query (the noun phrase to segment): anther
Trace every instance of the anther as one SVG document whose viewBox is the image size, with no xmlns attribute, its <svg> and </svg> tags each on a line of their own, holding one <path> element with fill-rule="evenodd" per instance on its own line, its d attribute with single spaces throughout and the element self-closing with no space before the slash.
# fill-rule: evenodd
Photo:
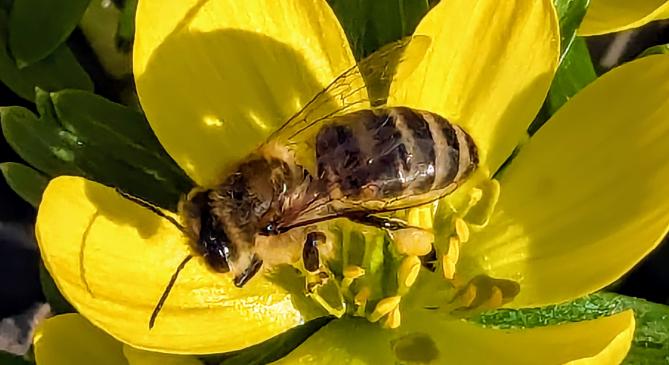
<svg viewBox="0 0 669 365">
<path fill-rule="evenodd" d="M 456 262 L 451 259 L 448 254 L 446 254 L 442 256 L 442 266 L 444 278 L 448 280 L 452 280 L 455 274 L 456 266 Z"/>
<path fill-rule="evenodd" d="M 354 303 L 359 306 L 366 304 L 367 300 L 368 300 L 371 293 L 369 287 L 364 287 L 355 295 L 354 299 Z"/>
<path fill-rule="evenodd" d="M 345 267 L 343 271 L 343 276 L 346 278 L 352 279 L 356 279 L 364 275 L 365 274 L 365 270 L 361 267 L 356 265 L 350 265 L 346 267 Z"/>
<path fill-rule="evenodd" d="M 408 256 L 403 259 L 399 266 L 397 274 L 398 276 L 398 282 L 406 288 L 411 287 L 415 282 L 417 278 L 420 271 L 421 263 L 420 259 L 416 256 Z"/>
<path fill-rule="evenodd" d="M 372 313 L 369 315 L 368 320 L 373 323 L 376 322 L 384 316 L 389 313 L 393 310 L 400 304 L 401 296 L 392 296 L 394 297 L 389 297 L 381 299 L 377 304 Z"/>
<path fill-rule="evenodd" d="M 398 305 L 389 313 L 385 320 L 383 324 L 383 327 L 391 329 L 394 329 L 399 327 L 401 323 L 401 315 L 400 310 Z"/>
<path fill-rule="evenodd" d="M 461 240 L 457 237 L 452 235 L 449 239 L 449 245 L 447 254 L 451 261 L 455 263 L 457 263 L 459 259 L 459 255 L 460 245 Z"/>
<path fill-rule="evenodd" d="M 432 249 L 432 244 L 434 241 L 434 234 L 426 230 L 415 228 L 405 228 L 392 233 L 392 237 L 396 248 L 399 254 L 409 256 L 424 256 L 430 253 Z"/>
<path fill-rule="evenodd" d="M 469 240 L 470 232 L 467 224 L 462 218 L 458 217 L 457 216 L 454 220 L 455 231 L 457 235 L 460 240 L 460 242 L 465 243 Z"/>
</svg>

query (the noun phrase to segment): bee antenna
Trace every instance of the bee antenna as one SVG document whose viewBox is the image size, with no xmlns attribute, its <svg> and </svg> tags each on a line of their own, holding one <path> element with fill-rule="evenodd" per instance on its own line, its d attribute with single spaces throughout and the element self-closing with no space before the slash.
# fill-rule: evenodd
<svg viewBox="0 0 669 365">
<path fill-rule="evenodd" d="M 118 188 L 114 188 L 119 195 L 128 200 L 149 210 L 155 214 L 168 221 L 172 224 L 178 229 L 182 232 L 186 232 L 185 228 L 180 224 L 172 217 L 164 213 L 161 209 L 154 205 L 150 203 L 139 198 L 129 194 L 123 191 Z"/>
<path fill-rule="evenodd" d="M 182 261 L 176 269 L 169 281 L 159 300 L 154 309 L 150 317 L 148 327 L 149 325 L 149 330 L 152 329 L 155 324 L 156 319 L 165 302 L 181 271 L 185 266 L 193 257 L 193 255 L 188 254 Z"/>
</svg>

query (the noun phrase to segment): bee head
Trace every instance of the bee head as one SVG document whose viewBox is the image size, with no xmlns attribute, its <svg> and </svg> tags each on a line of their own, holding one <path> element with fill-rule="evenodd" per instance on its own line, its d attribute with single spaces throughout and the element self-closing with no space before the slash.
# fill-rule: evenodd
<svg viewBox="0 0 669 365">
<path fill-rule="evenodd" d="M 211 270 L 222 273 L 232 272 L 234 276 L 233 283 L 238 287 L 244 286 L 258 271 L 262 265 L 262 261 L 254 253 L 243 231 L 234 225 L 227 225 L 233 232 L 226 232 L 224 221 L 234 220 L 240 215 L 240 211 L 227 212 L 227 210 L 217 209 L 217 203 L 221 202 L 221 192 L 210 190 L 197 190 L 192 192 L 182 205 L 181 210 L 189 223 L 188 230 L 194 248 L 204 259 Z"/>
</svg>

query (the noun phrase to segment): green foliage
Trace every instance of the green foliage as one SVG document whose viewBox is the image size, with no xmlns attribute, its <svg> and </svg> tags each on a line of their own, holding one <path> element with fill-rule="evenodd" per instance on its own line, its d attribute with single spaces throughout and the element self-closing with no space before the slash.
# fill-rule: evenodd
<svg viewBox="0 0 669 365">
<path fill-rule="evenodd" d="M 582 89 L 597 78 L 585 40 L 581 37 L 577 37 L 568 51 L 564 56 L 562 61 L 556 73 L 545 101 L 539 113 L 528 130 L 530 134 L 534 134 L 550 117 L 572 97 Z"/>
<path fill-rule="evenodd" d="M 669 54 L 669 44 L 664 44 L 662 45 L 657 45 L 649 48 L 643 51 L 639 56 L 639 58 L 648 56 L 652 55 L 663 54 Z"/>
<path fill-rule="evenodd" d="M 64 1 L 42 0 L 20 0 L 13 3 L 9 23 L 9 47 L 20 68 L 34 63 L 48 56 L 64 42 L 77 25 L 90 0 L 70 0 Z"/>
<path fill-rule="evenodd" d="M 43 190 L 45 189 L 48 182 L 48 178 L 30 167 L 19 163 L 9 162 L 0 163 L 0 169 L 8 185 L 22 198 L 33 206 L 35 207 L 39 206 Z"/>
<path fill-rule="evenodd" d="M 138 2 L 138 0 L 125 0 L 121 9 L 121 14 L 117 28 L 116 39 L 117 47 L 122 50 L 129 51 L 132 47 L 135 29 L 135 14 Z"/>
<path fill-rule="evenodd" d="M 64 44 L 59 45 L 53 52 L 41 60 L 23 68 L 19 68 L 14 59 L 10 56 L 7 45 L 8 32 L 7 23 L 7 14 L 0 9 L 0 80 L 19 96 L 25 99 L 33 101 L 36 87 L 50 91 L 54 91 L 69 88 L 88 90 L 93 90 L 93 83 L 87 74 L 79 64 L 69 48 Z"/>
<path fill-rule="evenodd" d="M 564 55 L 568 52 L 576 36 L 576 32 L 582 21 L 586 13 L 590 0 L 554 0 L 554 4 L 558 14 L 561 37 L 561 54 Z"/>
<path fill-rule="evenodd" d="M 111 102 L 99 96 L 85 91 L 71 90 L 49 93 L 40 90 L 37 94 L 37 106 L 40 114 L 39 118 L 27 109 L 19 107 L 7 107 L 0 110 L 3 132 L 7 141 L 20 156 L 36 168 L 50 176 L 67 175 L 82 176 L 122 190 L 164 208 L 175 210 L 179 197 L 190 189 L 192 182 L 164 151 L 152 132 L 142 114 L 122 105 Z"/>
<path fill-rule="evenodd" d="M 347 36 L 356 59 L 360 59 L 388 43 L 398 40 L 403 37 L 411 35 L 422 18 L 430 8 L 429 0 L 394 0 L 386 1 L 364 0 L 328 0 L 337 16 Z"/>
<path fill-rule="evenodd" d="M 22 357 L 0 351 L 0 364 L 3 365 L 33 365 L 34 363 L 25 359 Z"/>
<path fill-rule="evenodd" d="M 649 302 L 644 300 L 611 293 L 598 293 L 578 299 L 568 303 L 539 308 L 531 308 L 515 310 L 503 309 L 485 313 L 473 319 L 477 323 L 498 328 L 529 328 L 571 322 L 590 320 L 619 313 L 628 309 L 635 310 L 636 328 L 631 349 L 624 363 L 629 364 L 653 364 L 666 363 L 669 359 L 669 306 Z"/>
</svg>

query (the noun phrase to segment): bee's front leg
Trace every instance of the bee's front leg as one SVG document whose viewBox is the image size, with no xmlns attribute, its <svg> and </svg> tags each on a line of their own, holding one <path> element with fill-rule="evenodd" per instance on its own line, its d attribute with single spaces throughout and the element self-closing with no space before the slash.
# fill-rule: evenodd
<svg viewBox="0 0 669 365">
<path fill-rule="evenodd" d="M 319 269 L 320 265 L 320 260 L 319 256 L 318 245 L 325 243 L 326 237 L 324 233 L 320 232 L 309 232 L 306 237 L 305 243 L 303 247 L 302 257 L 305 269 L 309 272 L 315 272 Z"/>
</svg>

